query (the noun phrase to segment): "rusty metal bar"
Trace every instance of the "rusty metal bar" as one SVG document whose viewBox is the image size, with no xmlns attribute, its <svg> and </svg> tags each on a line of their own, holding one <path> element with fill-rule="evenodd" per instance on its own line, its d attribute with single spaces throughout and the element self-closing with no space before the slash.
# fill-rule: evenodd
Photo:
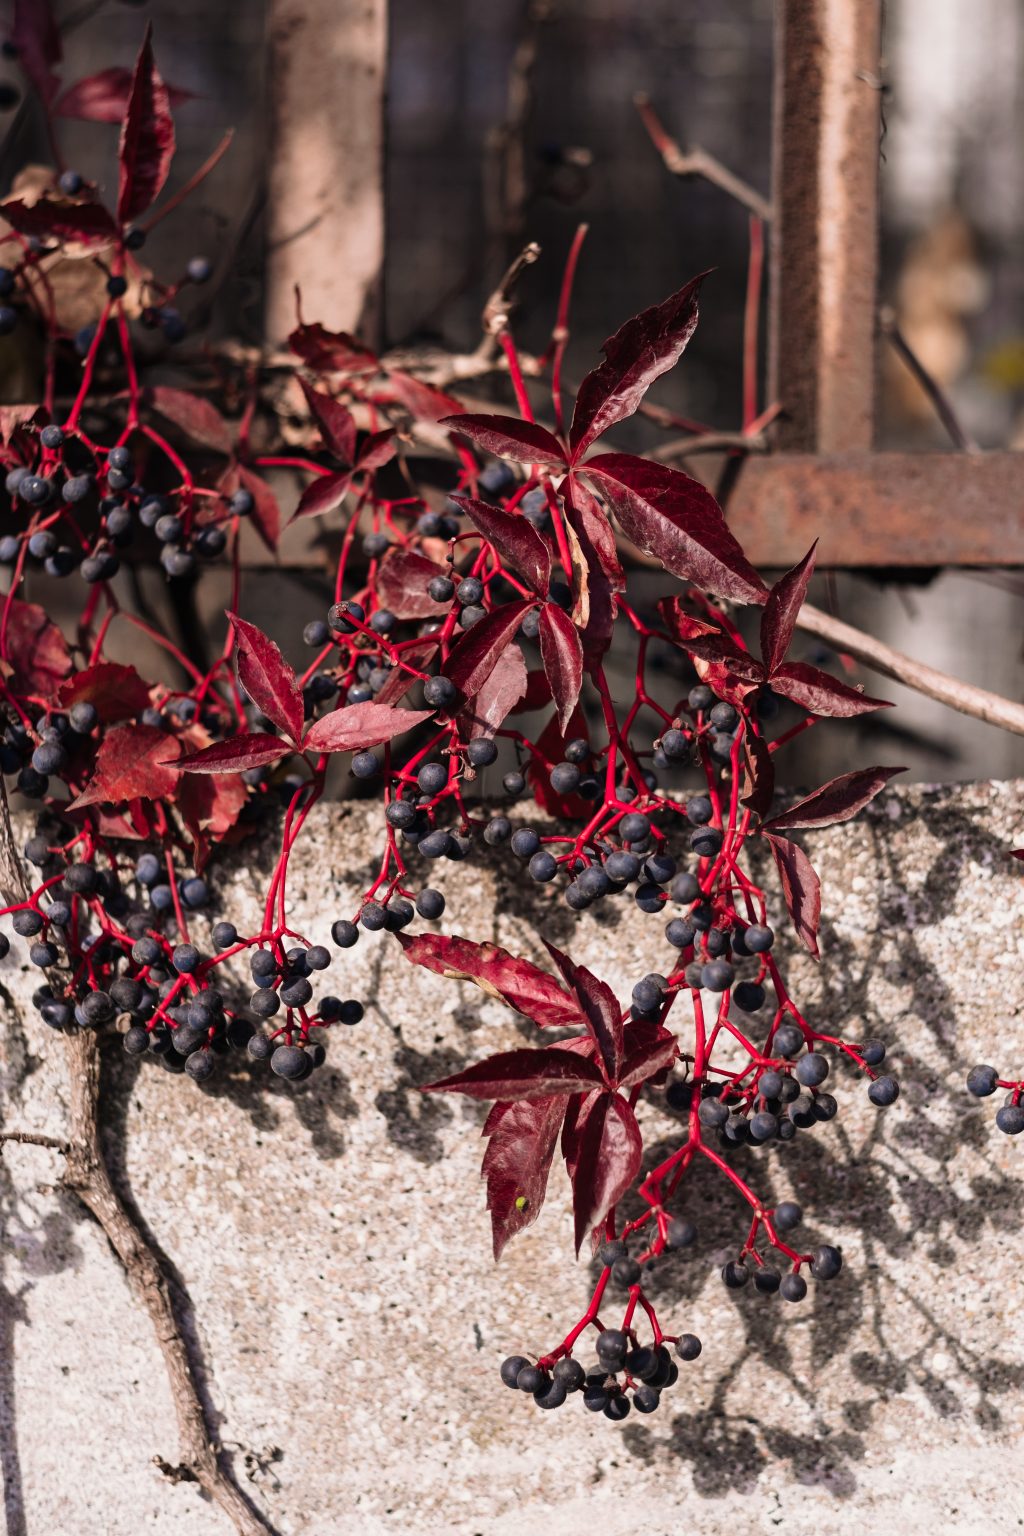
<svg viewBox="0 0 1024 1536">
<path fill-rule="evenodd" d="M 1008 452 L 976 454 L 863 453 L 828 457 L 792 453 L 747 458 L 727 499 L 727 518 L 751 561 L 762 570 L 793 565 L 819 539 L 818 566 L 840 568 L 964 566 L 985 567 L 1024 567 L 1024 516 L 1021 511 L 1022 455 Z M 340 535 L 326 520 L 301 520 L 287 529 L 281 543 L 280 566 L 300 570 L 326 568 Z M 722 460 L 711 456 L 692 460 L 686 467 L 714 486 Z M 298 501 L 298 483 L 282 475 L 277 486 L 286 520 Z M 253 535 L 242 544 L 246 566 L 260 568 L 272 563 Z"/>
<path fill-rule="evenodd" d="M 777 0 L 774 101 L 769 398 L 782 401 L 787 415 L 778 425 L 776 441 L 782 449 L 832 453 L 871 447 L 874 399 L 880 107 L 880 0 Z"/>
<path fill-rule="evenodd" d="M 295 284 L 301 285 L 305 315 L 334 329 L 358 331 L 364 339 L 376 342 L 380 325 L 384 238 L 384 112 L 387 62 L 388 0 L 269 0 L 270 142 L 267 182 L 268 259 L 265 325 L 269 343 L 282 342 L 295 323 Z"/>
<path fill-rule="evenodd" d="M 816 537 L 820 539 L 818 566 L 846 567 L 1017 566 L 1024 564 L 1024 518 L 1021 511 L 1021 455 L 1013 453 L 958 454 L 862 453 L 838 456 L 780 455 L 746 461 L 728 500 L 728 521 L 755 566 L 787 567 L 799 560 Z"/>
</svg>

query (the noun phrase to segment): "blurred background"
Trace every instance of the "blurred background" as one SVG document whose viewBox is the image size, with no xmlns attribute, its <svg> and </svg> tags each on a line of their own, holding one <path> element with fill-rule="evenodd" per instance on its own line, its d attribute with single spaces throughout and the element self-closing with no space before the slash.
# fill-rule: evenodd
<svg viewBox="0 0 1024 1536">
<path fill-rule="evenodd" d="M 710 268 L 698 331 L 682 363 L 651 395 L 670 410 L 727 431 L 740 427 L 743 312 L 749 241 L 747 212 L 715 185 L 670 177 L 641 123 L 633 97 L 645 91 L 680 144 L 698 143 L 765 196 L 769 195 L 773 10 L 771 0 L 410 0 L 391 0 L 387 88 L 386 237 L 381 331 L 388 346 L 434 343 L 462 352 L 477 345 L 482 305 L 511 254 L 534 239 L 544 254 L 518 286 L 517 338 L 540 351 L 550 333 L 565 256 L 578 223 L 589 224 L 575 291 L 566 378 L 576 382 L 592 364 L 602 340 L 633 312 L 663 298 L 693 273 Z M 1024 448 L 1024 0 L 886 0 L 883 35 L 880 304 L 890 305 L 908 342 L 949 398 L 965 430 L 984 448 Z M 192 95 L 176 109 L 179 150 L 171 185 L 183 183 L 230 125 L 238 132 L 228 157 L 188 205 L 186 254 L 205 250 L 216 262 L 211 318 L 213 334 L 261 343 L 267 242 L 268 13 L 257 0 L 217 7 L 191 0 L 91 4 L 64 0 L 53 8 L 65 32 L 65 82 L 134 59 L 145 19 L 153 19 L 159 63 L 167 81 Z M 902 572 L 894 580 L 848 572 L 816 579 L 813 601 L 923 661 L 1015 699 L 1024 698 L 1024 575 L 1003 571 Z M 797 784 L 842 771 L 854 760 L 901 761 L 925 781 L 1024 774 L 1024 740 L 966 719 L 865 671 L 856 672 L 871 693 L 895 700 L 899 709 L 811 732 L 790 750 L 788 773 Z M 930 401 L 884 339 L 879 340 L 877 446 L 929 453 L 950 447 Z M 295 577 L 256 572 L 249 579 L 249 603 L 273 620 L 281 643 L 294 646 L 319 589 L 316 572 Z M 108 186 L 115 175 L 116 128 L 68 121 L 61 136 L 69 164 Z M 0 161 L 3 192 L 25 160 L 48 157 L 42 123 L 30 103 L 9 110 Z M 181 217 L 159 226 L 146 253 L 157 270 L 182 264 Z M 841 664 L 807 637 L 798 642 L 802 657 L 837 669 Z M 224 602 L 213 589 L 200 599 L 212 625 Z M 658 432 L 642 423 L 629 447 L 653 446 Z M 473 387 L 510 406 L 501 380 Z M 640 579 L 652 602 L 665 584 L 653 574 Z M 511 197 L 506 181 L 511 143 L 517 175 Z"/>
</svg>

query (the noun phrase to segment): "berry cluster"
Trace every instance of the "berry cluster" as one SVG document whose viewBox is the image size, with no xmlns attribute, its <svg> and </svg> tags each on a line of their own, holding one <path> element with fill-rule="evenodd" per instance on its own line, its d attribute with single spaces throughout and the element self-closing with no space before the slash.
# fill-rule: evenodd
<svg viewBox="0 0 1024 1536">
<path fill-rule="evenodd" d="M 1016 1136 L 1024 1132 L 1024 1105 L 1021 1101 L 1024 1094 L 1024 1081 L 1018 1080 L 1001 1079 L 996 1068 L 990 1065 L 978 1064 L 971 1069 L 966 1079 L 967 1090 L 973 1097 L 982 1098 L 991 1096 L 999 1089 L 1004 1090 L 1005 1096 L 1002 1104 L 996 1113 L 995 1122 L 998 1129 L 1007 1135 Z"/>
<path fill-rule="evenodd" d="M 603 1267 L 585 1314 L 548 1355 L 507 1359 L 501 1379 L 552 1408 L 573 1392 L 611 1419 L 653 1410 L 684 1362 L 701 1352 L 693 1335 L 664 1335 L 643 1282 L 651 1261 L 694 1242 L 680 1187 L 696 1162 L 710 1164 L 750 1211 L 722 1281 L 794 1302 L 841 1271 L 838 1247 L 792 1247 L 799 1208 L 767 1202 L 742 1172 L 838 1114 L 829 1084 L 837 1060 L 865 1075 L 869 1101 L 884 1108 L 899 1096 L 882 1041 L 852 1044 L 804 1015 L 786 987 L 775 930 L 786 913 L 800 942 L 817 956 L 820 883 L 795 833 L 850 819 L 900 770 L 854 769 L 792 804 L 776 804 L 775 767 L 787 744 L 809 728 L 883 707 L 883 702 L 789 654 L 815 551 L 769 588 L 749 563 L 709 491 L 679 470 L 600 444 L 682 354 L 697 322 L 698 280 L 624 324 L 567 411 L 561 379 L 579 237 L 571 250 L 551 344 L 528 374 L 551 379 L 549 426 L 542 425 L 503 306 L 488 320 L 519 414 L 478 414 L 345 335 L 297 317 L 286 408 L 257 370 L 219 363 L 217 390 L 199 394 L 146 382 L 141 331 L 181 339 L 180 290 L 211 275 L 196 257 L 182 283 L 161 285 L 138 259 L 175 148 L 170 100 L 146 38 L 123 103 L 116 210 L 72 172 L 60 171 L 36 202 L 8 199 L 0 331 L 42 334 L 47 362 L 37 401 L 1 412 L 7 590 L 0 603 L 0 772 L 40 813 L 24 856 L 35 877 L 30 895 L 4 909 L 44 977 L 35 1001 L 46 1024 L 65 1030 L 119 1027 L 125 1049 L 202 1082 L 230 1048 L 298 1084 L 324 1060 L 326 1029 L 359 1023 L 361 1003 L 320 988 L 333 959 L 325 943 L 288 927 L 288 868 L 339 756 L 352 793 L 378 796 L 380 844 L 371 880 L 330 932 L 340 952 L 373 934 L 418 967 L 471 981 L 537 1026 L 539 1042 L 474 1063 L 430 1088 L 490 1102 L 483 1165 L 496 1254 L 539 1214 L 557 1149 L 572 1184 L 576 1248 L 591 1242 Z M 430 929 L 446 912 L 441 867 L 485 852 L 577 912 L 619 901 L 650 920 L 648 971 L 624 1003 L 589 969 L 549 943 L 553 973 L 493 945 Z M 282 514 L 269 474 L 299 476 L 294 518 L 324 517 L 338 537 L 332 601 L 302 615 L 306 657 L 297 665 L 243 615 L 242 523 L 276 549 Z M 224 647 L 208 666 L 123 602 L 112 582 L 122 560 L 156 557 L 169 583 L 192 582 L 214 561 L 230 569 L 233 595 Z M 217 906 L 217 852 L 248 835 L 278 846 L 259 919 L 245 931 Z M 84 332 L 64 327 L 44 276 L 47 259 L 72 245 L 103 279 L 100 314 Z M 109 634 L 128 625 L 159 645 L 178 673 L 175 687 L 110 659 Z M 82 601 L 70 638 L 29 595 L 40 573 L 65 578 Z M 652 1168 L 640 1120 L 651 1102 L 679 1117 L 677 1145 Z M 1024 1128 L 1019 1086 L 975 1068 L 971 1092 L 1011 1091 L 998 1123 L 1011 1133 Z M 660 602 L 639 602 L 629 579 L 636 549 L 666 571 Z M 636 657 L 630 698 L 612 696 L 609 652 Z M 421 433 L 449 456 L 426 484 L 413 451 Z M 572 1351 L 591 1326 L 598 1360 L 588 1372 Z M 773 861 L 781 898 L 771 908 L 760 871 Z M 746 642 L 739 608 L 759 618 L 759 647 Z M 601 1322 L 616 1291 L 625 1296 L 616 1327 Z"/>
</svg>

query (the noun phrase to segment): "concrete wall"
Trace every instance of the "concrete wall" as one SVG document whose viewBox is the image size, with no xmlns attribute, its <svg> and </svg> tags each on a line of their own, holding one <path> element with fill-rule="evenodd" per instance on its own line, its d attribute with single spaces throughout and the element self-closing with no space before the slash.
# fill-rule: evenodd
<svg viewBox="0 0 1024 1536">
<path fill-rule="evenodd" d="M 112 1051 L 107 1085 L 109 1150 L 119 1179 L 189 1292 L 211 1400 L 237 1469 L 283 1536 L 507 1535 L 541 1529 L 615 1536 L 776 1530 L 1012 1532 L 1024 1521 L 1019 1459 L 1024 1373 L 1024 1299 L 1020 1286 L 1024 1148 L 994 1131 L 992 1106 L 967 1101 L 962 1074 L 978 1058 L 1009 1067 L 1020 1051 L 1024 885 L 1007 851 L 1021 840 L 1020 783 L 888 792 L 859 822 L 807 839 L 824 875 L 823 965 L 797 958 L 789 971 L 813 1018 L 891 1041 L 904 1096 L 888 1114 L 869 1108 L 862 1083 L 841 1077 L 839 1119 L 759 1157 L 754 1171 L 767 1196 L 799 1198 L 811 1237 L 843 1244 L 844 1274 L 798 1307 L 724 1292 L 714 1262 L 744 1223 L 728 1188 L 701 1173 L 693 1185 L 698 1246 L 663 1265 L 655 1299 L 668 1320 L 703 1337 L 705 1350 L 651 1418 L 595 1422 L 578 1401 L 545 1416 L 497 1382 L 501 1357 L 551 1345 L 584 1302 L 589 1276 L 573 1266 L 565 1179 L 556 1170 L 549 1207 L 495 1268 L 478 1177 L 480 1108 L 419 1095 L 418 1086 L 465 1060 L 529 1039 L 529 1029 L 474 989 L 409 968 L 390 938 L 369 935 L 336 963 L 337 989 L 370 1000 L 365 1022 L 332 1042 L 328 1066 L 296 1091 L 236 1066 L 204 1089 Z M 226 1522 L 191 1487 L 163 1482 L 150 1459 L 176 1456 L 173 1416 L 155 1344 L 99 1231 L 55 1185 L 55 1154 L 12 1145 L 1 1161 L 0 1427 L 7 1530 L 17 1536 L 223 1535 Z M 574 919 L 546 893 L 517 887 L 506 866 L 464 865 L 444 870 L 453 930 L 536 955 L 538 929 L 564 940 L 621 991 L 662 957 L 659 922 L 634 913 Z M 34 980 L 12 955 L 3 969 L 3 1123 L 60 1135 L 65 1095 L 61 1044 L 19 1011 Z M 348 912 L 374 843 L 369 811 L 342 807 L 314 818 L 295 874 L 295 925 L 326 941 L 332 917 Z M 259 884 L 242 857 L 230 878 L 232 906 L 243 915 Z M 652 1101 L 642 1112 L 652 1146 L 672 1136 L 671 1116 Z"/>
</svg>

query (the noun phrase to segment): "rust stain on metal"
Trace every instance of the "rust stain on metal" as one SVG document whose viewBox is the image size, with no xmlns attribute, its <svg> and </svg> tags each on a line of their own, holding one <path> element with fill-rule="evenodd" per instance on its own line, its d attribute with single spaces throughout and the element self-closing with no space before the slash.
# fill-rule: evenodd
<svg viewBox="0 0 1024 1536">
<path fill-rule="evenodd" d="M 1022 456 L 1014 453 L 958 454 L 865 453 L 842 455 L 781 454 L 745 462 L 728 502 L 728 521 L 756 567 L 786 567 L 799 560 L 816 537 L 820 539 L 818 566 L 846 567 L 1017 566 L 1024 564 L 1024 517 L 1021 512 Z"/>
<path fill-rule="evenodd" d="M 878 204 L 880 0 L 781 0 L 777 8 L 773 166 L 772 297 L 769 352 L 770 398 L 782 400 L 788 417 L 778 425 L 779 447 L 828 453 L 861 450 L 871 446 L 874 398 Z"/>
</svg>

